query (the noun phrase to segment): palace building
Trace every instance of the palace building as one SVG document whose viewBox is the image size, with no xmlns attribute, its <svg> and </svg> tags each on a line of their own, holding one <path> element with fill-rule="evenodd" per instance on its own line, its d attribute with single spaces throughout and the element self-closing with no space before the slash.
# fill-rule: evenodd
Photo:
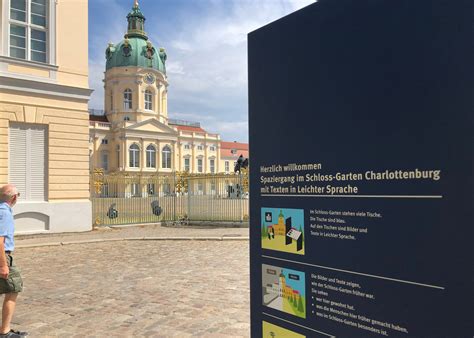
<svg viewBox="0 0 474 338">
<path fill-rule="evenodd" d="M 222 142 L 218 134 L 208 132 L 197 122 L 190 122 L 170 119 L 168 115 L 168 78 L 166 72 L 167 55 L 164 49 L 155 44 L 148 36 L 145 30 L 145 18 L 136 0 L 133 8 L 127 16 L 128 28 L 123 40 L 116 44 L 109 43 L 105 53 L 106 65 L 104 84 L 104 115 L 90 115 L 90 143 L 91 171 L 100 167 L 106 172 L 142 173 L 147 174 L 186 171 L 190 173 L 205 174 L 234 171 L 234 163 L 240 155 L 248 156 L 248 145 L 239 143 Z"/>
<path fill-rule="evenodd" d="M 0 184 L 12 183 L 16 185 L 21 195 L 18 203 L 13 210 L 16 223 L 16 231 L 23 233 L 82 231 L 91 230 L 91 204 L 89 198 L 89 125 L 88 103 L 91 92 L 88 83 L 88 1 L 26 0 L 2 0 L 0 6 Z"/>
</svg>

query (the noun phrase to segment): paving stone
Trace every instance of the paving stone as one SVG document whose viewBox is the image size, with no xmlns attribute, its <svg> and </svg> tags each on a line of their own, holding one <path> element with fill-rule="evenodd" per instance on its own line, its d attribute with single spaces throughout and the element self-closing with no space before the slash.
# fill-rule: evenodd
<svg viewBox="0 0 474 338">
<path fill-rule="evenodd" d="M 28 331 L 32 337 L 207 337 L 249 337 L 249 262 L 247 241 L 127 241 L 83 243 L 60 246 L 18 248 L 14 254 L 16 262 L 23 270 L 25 289 L 18 299 L 18 305 L 14 319 L 15 327 Z"/>
</svg>

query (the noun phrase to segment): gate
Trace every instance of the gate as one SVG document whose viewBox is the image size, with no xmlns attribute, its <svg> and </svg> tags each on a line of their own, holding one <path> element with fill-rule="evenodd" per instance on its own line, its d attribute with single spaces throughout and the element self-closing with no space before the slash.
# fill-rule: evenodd
<svg viewBox="0 0 474 338">
<path fill-rule="evenodd" d="M 247 171 L 237 174 L 190 174 L 183 172 L 151 174 L 117 173 L 105 174 L 102 169 L 95 169 L 91 178 L 91 198 L 93 214 L 93 224 L 98 225 L 114 225 L 171 222 L 180 220 L 197 221 L 244 222 L 248 220 L 249 205 L 248 200 L 248 176 Z"/>
</svg>

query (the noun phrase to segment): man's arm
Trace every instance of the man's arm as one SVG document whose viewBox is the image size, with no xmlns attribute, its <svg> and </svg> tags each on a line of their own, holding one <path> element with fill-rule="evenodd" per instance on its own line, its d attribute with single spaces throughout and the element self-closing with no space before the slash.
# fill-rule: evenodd
<svg viewBox="0 0 474 338">
<path fill-rule="evenodd" d="M 0 278 L 7 279 L 9 274 L 9 268 L 5 253 L 5 248 L 4 244 L 5 240 L 5 237 L 0 237 Z"/>
</svg>

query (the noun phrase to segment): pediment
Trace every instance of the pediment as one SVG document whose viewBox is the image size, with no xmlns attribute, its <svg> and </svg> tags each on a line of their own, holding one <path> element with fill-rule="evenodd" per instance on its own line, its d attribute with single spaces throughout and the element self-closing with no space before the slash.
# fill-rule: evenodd
<svg viewBox="0 0 474 338">
<path fill-rule="evenodd" d="M 178 135 L 178 132 L 172 128 L 165 124 L 154 118 L 150 118 L 150 119 L 131 125 L 125 128 L 127 132 L 128 131 L 135 131 L 152 132 L 169 134 L 174 135 Z"/>
</svg>

